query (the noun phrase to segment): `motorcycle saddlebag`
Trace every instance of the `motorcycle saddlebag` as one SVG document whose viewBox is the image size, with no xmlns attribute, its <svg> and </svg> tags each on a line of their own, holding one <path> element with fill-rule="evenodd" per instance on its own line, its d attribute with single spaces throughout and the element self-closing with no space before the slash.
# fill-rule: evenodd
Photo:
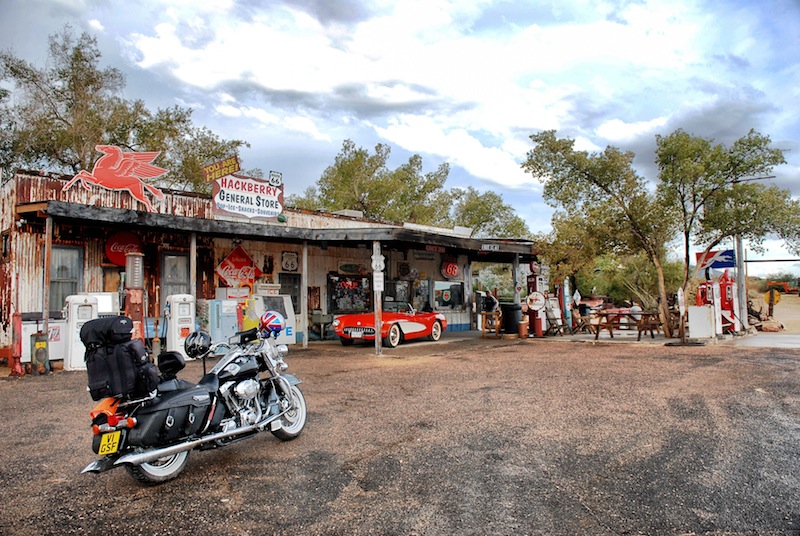
<svg viewBox="0 0 800 536">
<path fill-rule="evenodd" d="M 211 396 L 208 391 L 199 386 L 192 389 L 169 392 L 161 394 L 158 399 L 151 404 L 143 406 L 133 415 L 137 420 L 137 424 L 128 432 L 128 445 L 148 447 L 168 444 L 185 437 L 191 436 L 199 432 L 207 421 L 211 405 Z"/>
</svg>

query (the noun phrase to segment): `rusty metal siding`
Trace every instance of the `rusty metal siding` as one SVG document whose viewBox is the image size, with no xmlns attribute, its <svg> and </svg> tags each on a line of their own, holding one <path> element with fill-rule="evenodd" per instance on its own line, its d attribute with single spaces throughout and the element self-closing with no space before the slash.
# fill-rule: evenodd
<svg viewBox="0 0 800 536">
<path fill-rule="evenodd" d="M 44 234 L 36 229 L 26 229 L 27 223 L 17 235 L 14 251 L 12 253 L 12 264 L 15 268 L 16 283 L 18 290 L 13 298 L 16 303 L 15 312 L 25 313 L 42 311 L 44 266 Z"/>
<path fill-rule="evenodd" d="M 48 175 L 18 174 L 12 182 L 18 183 L 15 204 L 34 203 L 55 200 L 78 204 L 142 211 L 147 209 L 126 191 L 114 191 L 92 186 L 87 190 L 78 183 L 73 184 L 66 191 L 62 190 L 69 182 L 70 177 L 66 176 L 59 177 Z M 156 200 L 152 195 L 146 194 L 158 213 L 177 216 L 207 219 L 213 219 L 213 207 L 210 197 L 191 193 L 164 190 L 164 199 Z"/>
</svg>

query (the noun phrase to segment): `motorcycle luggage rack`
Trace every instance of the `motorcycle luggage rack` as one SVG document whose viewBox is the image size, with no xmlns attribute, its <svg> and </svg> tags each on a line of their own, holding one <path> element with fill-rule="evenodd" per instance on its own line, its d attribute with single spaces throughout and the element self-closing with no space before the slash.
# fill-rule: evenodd
<svg viewBox="0 0 800 536">
<path fill-rule="evenodd" d="M 148 395 L 140 398 L 132 399 L 127 400 L 123 398 L 117 407 L 124 407 L 145 402 L 150 401 L 156 398 L 157 394 L 157 390 L 153 390 L 152 392 L 148 393 Z"/>
</svg>

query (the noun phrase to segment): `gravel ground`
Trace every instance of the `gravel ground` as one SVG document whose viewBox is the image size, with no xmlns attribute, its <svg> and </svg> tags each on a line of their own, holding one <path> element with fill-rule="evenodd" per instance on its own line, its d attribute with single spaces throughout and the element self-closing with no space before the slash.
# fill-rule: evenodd
<svg viewBox="0 0 800 536">
<path fill-rule="evenodd" d="M 469 340 L 409 343 L 377 357 L 372 346 L 342 347 L 333 341 L 290 350 L 290 371 L 300 377 L 309 408 L 308 426 L 298 440 L 282 443 L 268 433 L 213 451 L 193 452 L 186 470 L 177 480 L 157 487 L 140 487 L 123 469 L 96 475 L 80 475 L 80 470 L 93 459 L 88 414 L 93 404 L 85 389 L 85 372 L 60 372 L 42 377 L 3 378 L 0 382 L 0 481 L 4 491 L 0 509 L 0 533 L 11 535 L 72 534 L 416 534 L 423 535 L 476 534 L 800 534 L 800 349 L 738 348 L 722 344 L 705 347 L 669 347 L 658 344 L 585 344 L 533 339 Z M 201 364 L 192 361 L 182 375 L 187 379 L 200 378 Z"/>
</svg>

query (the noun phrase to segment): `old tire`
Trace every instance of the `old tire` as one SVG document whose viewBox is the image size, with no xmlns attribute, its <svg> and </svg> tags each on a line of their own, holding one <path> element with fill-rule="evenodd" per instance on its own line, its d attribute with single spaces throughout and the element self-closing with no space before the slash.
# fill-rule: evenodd
<svg viewBox="0 0 800 536">
<path fill-rule="evenodd" d="M 307 417 L 307 406 L 303 394 L 295 384 L 291 389 L 292 407 L 279 420 L 282 426 L 281 428 L 272 432 L 275 437 L 284 441 L 292 440 L 298 436 L 302 431 L 305 425 Z"/>
<path fill-rule="evenodd" d="M 431 341 L 439 341 L 442 335 L 442 327 L 441 323 L 437 319 L 434 323 L 432 327 L 431 333 L 429 337 Z"/>
<path fill-rule="evenodd" d="M 137 466 L 127 464 L 126 468 L 131 476 L 143 484 L 154 485 L 166 482 L 174 479 L 181 473 L 188 461 L 190 451 L 184 451 L 176 454 L 164 457 L 150 463 L 144 463 Z"/>
<path fill-rule="evenodd" d="M 385 346 L 390 348 L 394 348 L 398 346 L 402 339 L 402 332 L 398 324 L 392 324 L 389 329 L 388 335 L 383 341 Z"/>
</svg>

